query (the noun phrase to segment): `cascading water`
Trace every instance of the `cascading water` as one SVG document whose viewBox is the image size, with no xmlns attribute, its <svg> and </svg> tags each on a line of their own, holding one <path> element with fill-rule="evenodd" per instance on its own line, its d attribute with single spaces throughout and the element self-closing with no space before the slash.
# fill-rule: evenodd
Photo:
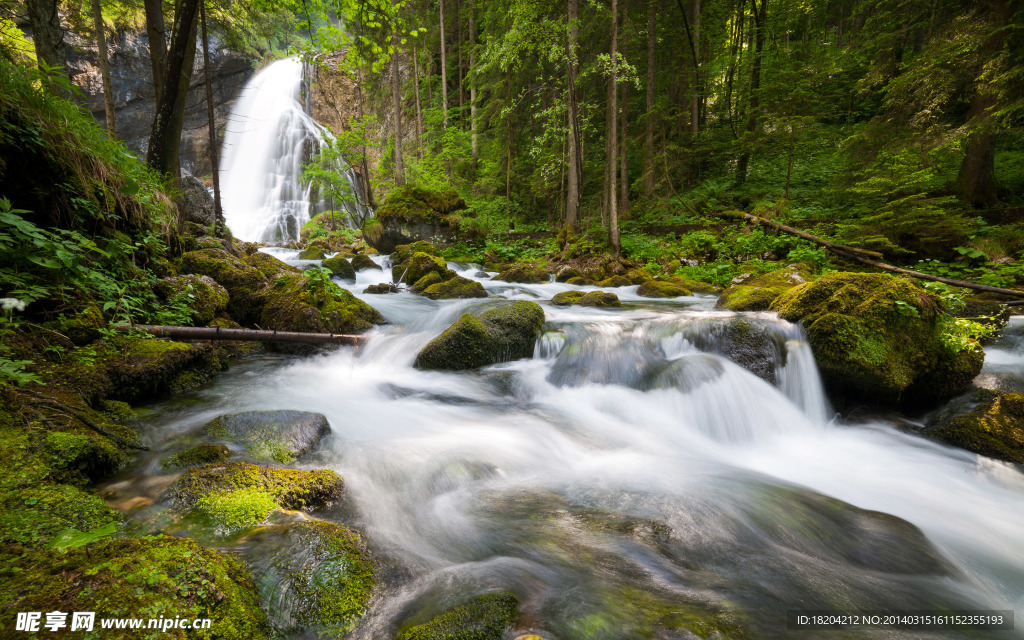
<svg viewBox="0 0 1024 640">
<path fill-rule="evenodd" d="M 152 443 L 173 443 L 216 415 L 239 410 L 299 408 L 327 415 L 334 433 L 302 467 L 334 469 L 345 478 L 348 505 L 315 516 L 355 525 L 396 571 L 351 637 L 389 639 L 411 619 L 422 620 L 471 595 L 499 587 L 519 594 L 521 619 L 515 633 L 531 631 L 560 640 L 697 637 L 676 626 L 702 630 L 702 637 L 733 637 L 732 624 L 747 628 L 749 638 L 1018 638 L 1020 632 L 912 631 L 867 628 L 825 632 L 787 630 L 786 611 L 793 608 L 858 610 L 1019 609 L 1024 606 L 1024 477 L 1012 467 L 907 434 L 881 422 L 834 423 L 802 330 L 771 315 L 712 312 L 712 297 L 652 301 L 635 296 L 635 287 L 616 289 L 626 309 L 563 308 L 544 303 L 569 284 L 514 285 L 483 279 L 475 268 L 452 264 L 461 275 L 479 280 L 490 294 L 542 302 L 547 323 L 534 358 L 461 373 L 420 371 L 411 367 L 417 351 L 463 313 L 496 304 L 494 300 L 433 301 L 405 292 L 394 295 L 361 295 L 362 288 L 381 279 L 378 271 L 360 271 L 356 284 L 339 281 L 390 319 L 358 352 L 348 348 L 305 359 L 267 359 L 234 368 L 206 389 L 154 407 L 147 420 Z M 267 530 L 249 540 L 225 539 L 220 544 L 259 565 Z M 149 478 L 120 490 L 137 495 L 160 483 Z M 1000 362 L 1019 356 L 1011 343 Z M 142 468 L 159 468 L 159 451 Z M 294 251 L 272 250 L 297 264 Z M 757 338 L 736 347 L 737 334 Z"/>
<path fill-rule="evenodd" d="M 331 134 L 311 117 L 301 98 L 305 65 L 295 57 L 274 62 L 255 75 L 242 90 L 228 120 L 221 153 L 220 171 L 225 219 L 234 236 L 243 240 L 275 243 L 298 239 L 301 226 L 329 203 L 342 210 L 349 221 L 361 221 L 367 214 L 360 183 L 351 167 L 339 166 L 337 171 L 347 176 L 353 197 L 339 203 L 311 202 L 312 192 L 310 184 L 302 180 L 303 166 Z"/>
</svg>

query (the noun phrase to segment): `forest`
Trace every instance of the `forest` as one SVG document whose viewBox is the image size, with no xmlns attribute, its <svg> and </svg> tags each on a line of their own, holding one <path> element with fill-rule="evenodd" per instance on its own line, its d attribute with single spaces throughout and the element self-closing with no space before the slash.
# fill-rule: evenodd
<svg viewBox="0 0 1024 640">
<path fill-rule="evenodd" d="M 0 0 L 0 457 L 0 637 L 449 640 L 606 640 L 664 638 L 1011 638 L 1024 586 L 1024 8 L 1018 0 L 101 0 Z M 799 622 L 810 614 L 893 613 L 861 625 Z"/>
</svg>

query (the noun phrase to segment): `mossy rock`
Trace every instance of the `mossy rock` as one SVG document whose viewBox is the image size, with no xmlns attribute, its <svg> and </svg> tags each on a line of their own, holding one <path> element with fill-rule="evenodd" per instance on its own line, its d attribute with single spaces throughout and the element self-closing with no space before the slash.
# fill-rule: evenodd
<svg viewBox="0 0 1024 640">
<path fill-rule="evenodd" d="M 333 276 L 346 280 L 355 281 L 356 276 L 353 264 L 343 257 L 339 255 L 327 259 L 322 262 L 322 266 L 330 270 Z"/>
<path fill-rule="evenodd" d="M 392 280 L 396 283 L 402 282 L 415 283 L 429 273 L 436 272 L 445 280 L 449 271 L 446 261 L 442 258 L 432 256 L 424 252 L 416 252 L 407 261 L 392 267 Z"/>
<path fill-rule="evenodd" d="M 211 322 L 219 315 L 226 311 L 229 300 L 229 292 L 209 276 L 193 274 L 187 274 L 180 276 L 164 278 L 156 287 L 157 292 L 168 302 L 185 302 L 192 310 L 191 319 L 194 326 L 204 326 Z"/>
<path fill-rule="evenodd" d="M 102 331 L 106 326 L 106 322 L 100 309 L 95 305 L 87 305 L 73 315 L 61 319 L 57 324 L 57 330 L 68 338 L 76 345 L 86 345 L 101 337 Z"/>
<path fill-rule="evenodd" d="M 908 281 L 885 274 L 853 273 L 830 273 L 813 282 L 802 284 L 782 294 L 771 306 L 784 320 L 803 323 L 825 384 L 836 396 L 903 406 L 931 404 L 959 394 L 981 370 L 984 353 L 975 340 L 969 340 L 966 348 L 958 349 L 947 335 L 953 319 L 943 312 L 941 300 Z"/>
<path fill-rule="evenodd" d="M 570 306 L 572 305 L 594 307 L 607 308 L 622 307 L 621 302 L 616 294 L 610 292 L 598 291 L 585 292 L 583 291 L 574 290 L 559 293 L 552 297 L 551 303 L 556 306 Z"/>
<path fill-rule="evenodd" d="M 445 279 L 441 274 L 435 271 L 431 271 L 416 281 L 410 286 L 409 290 L 414 293 L 421 293 L 429 287 L 442 283 Z"/>
<path fill-rule="evenodd" d="M 582 277 L 582 273 L 576 268 L 570 265 L 566 265 L 557 269 L 556 274 L 556 282 L 565 283 L 574 278 Z"/>
<path fill-rule="evenodd" d="M 203 426 L 203 431 L 212 438 L 244 446 L 249 454 L 259 460 L 290 463 L 315 450 L 322 438 L 331 432 L 327 418 L 320 413 L 287 410 L 255 411 L 227 414 L 216 418 Z"/>
<path fill-rule="evenodd" d="M 442 299 L 454 299 L 485 298 L 489 295 L 479 282 L 457 275 L 444 281 L 432 284 L 422 289 L 422 295 L 428 298 L 437 300 Z"/>
<path fill-rule="evenodd" d="M 251 574 L 235 556 L 203 548 L 191 539 L 159 536 L 155 537 L 116 539 L 58 553 L 33 552 L 13 557 L 0 570 L 0 627 L 13 629 L 18 611 L 94 611 L 97 618 L 120 617 L 212 619 L 208 638 L 244 638 L 257 640 L 269 638 L 267 619 L 259 604 Z M 161 637 L 183 640 L 198 636 L 184 629 L 168 629 Z M 143 637 L 137 633 L 121 635 L 115 632 L 103 637 Z"/>
<path fill-rule="evenodd" d="M 231 359 L 237 358 L 262 352 L 265 348 L 264 343 L 259 342 L 218 340 L 211 342 L 224 368 L 228 368 Z M 206 326 L 213 328 L 232 329 L 239 329 L 243 328 L 240 324 L 226 317 L 218 317 Z"/>
<path fill-rule="evenodd" d="M 331 282 L 314 282 L 301 275 L 288 275 L 277 279 L 264 293 L 265 303 L 260 319 L 260 326 L 270 329 L 305 332 L 330 333 L 356 333 L 368 330 L 375 324 L 382 324 L 386 321 L 377 311 L 348 291 Z"/>
<path fill-rule="evenodd" d="M 70 476 L 72 479 L 79 475 L 92 481 L 97 481 L 112 475 L 129 460 L 128 456 L 107 438 L 94 433 L 80 434 L 56 431 L 46 434 L 43 444 L 50 468 L 58 475 Z"/>
<path fill-rule="evenodd" d="M 518 301 L 502 305 L 478 315 L 467 313 L 421 350 L 415 361 L 416 368 L 432 370 L 460 370 L 471 369 L 505 361 L 531 357 L 544 320 L 544 310 L 534 302 Z"/>
<path fill-rule="evenodd" d="M 958 416 L 928 432 L 930 436 L 942 442 L 959 447 L 986 456 L 1024 465 L 1024 393 L 1006 393 L 990 399 L 974 411 Z"/>
<path fill-rule="evenodd" d="M 672 298 L 684 296 L 693 296 L 692 292 L 684 287 L 670 282 L 649 279 L 643 282 L 637 290 L 637 294 L 644 297 L 653 298 Z"/>
<path fill-rule="evenodd" d="M 305 631 L 312 632 L 318 637 L 339 637 L 351 631 L 367 610 L 375 583 L 372 559 L 363 540 L 356 531 L 334 523 L 313 520 L 296 524 L 274 526 L 257 532 L 247 540 L 246 547 L 260 555 L 250 560 L 263 598 L 270 613 L 270 623 L 277 633 L 287 635 Z"/>
<path fill-rule="evenodd" d="M 354 270 L 358 271 L 370 269 L 383 270 L 382 267 L 375 262 L 367 254 L 359 253 L 354 255 L 351 261 L 351 264 Z"/>
<path fill-rule="evenodd" d="M 212 493 L 224 494 L 239 491 L 252 491 L 265 492 L 281 507 L 291 509 L 316 508 L 340 499 L 343 489 L 343 481 L 335 472 L 328 470 L 309 471 L 305 470 L 269 468 L 243 462 L 225 462 L 194 467 L 185 472 L 167 492 L 179 507 L 192 508 L 205 496 Z"/>
<path fill-rule="evenodd" d="M 633 284 L 630 279 L 622 275 L 614 275 L 597 282 L 597 286 L 606 287 L 613 287 L 611 288 L 629 286 Z"/>
<path fill-rule="evenodd" d="M 425 253 L 429 255 L 436 256 L 438 252 L 437 246 L 430 242 L 421 240 L 413 243 L 397 246 L 391 254 L 390 257 L 393 268 L 406 263 L 417 253 Z"/>
<path fill-rule="evenodd" d="M 405 628 L 397 635 L 397 640 L 501 640 L 518 617 L 518 598 L 512 592 L 502 591 L 477 596 L 463 605 L 452 607 L 425 623 Z"/>
<path fill-rule="evenodd" d="M 778 296 L 792 288 L 810 281 L 813 277 L 807 268 L 801 265 L 791 265 L 785 268 L 747 279 L 732 285 L 723 291 L 717 303 L 716 308 L 738 311 L 760 311 L 767 310 Z"/>
<path fill-rule="evenodd" d="M 633 268 L 628 270 L 622 275 L 633 285 L 641 285 L 654 277 L 644 268 Z"/>
<path fill-rule="evenodd" d="M 263 303 L 262 292 L 267 285 L 267 278 L 261 270 L 222 250 L 204 249 L 184 253 L 180 260 L 180 271 L 184 274 L 195 274 L 209 276 L 226 289 L 229 295 L 228 312 L 233 319 L 243 324 L 250 324 L 258 319 L 259 309 Z"/>
<path fill-rule="evenodd" d="M 121 517 L 101 499 L 78 488 L 65 484 L 42 484 L 7 493 L 0 505 L 0 543 L 41 548 L 61 533 L 70 530 L 86 532 L 95 530 L 111 523 L 118 523 Z"/>
<path fill-rule="evenodd" d="M 704 293 L 721 293 L 723 288 L 715 284 L 684 278 L 677 276 L 672 276 L 664 279 L 660 278 L 658 280 L 665 280 L 672 283 L 695 292 Z"/>
<path fill-rule="evenodd" d="M 245 257 L 245 262 L 251 266 L 257 269 L 271 282 L 282 276 L 296 274 L 301 274 L 302 270 L 297 267 L 288 264 L 268 253 L 258 251 Z"/>
<path fill-rule="evenodd" d="M 529 264 L 519 264 L 510 267 L 502 271 L 492 279 L 511 283 L 534 284 L 539 284 L 547 282 L 549 278 L 546 272 L 535 265 Z"/>
<path fill-rule="evenodd" d="M 399 291 L 396 285 L 389 283 L 379 283 L 379 284 L 367 286 L 363 291 L 364 294 L 379 294 L 398 293 Z"/>
<path fill-rule="evenodd" d="M 122 353 L 108 360 L 108 374 L 112 382 L 111 397 L 131 403 L 195 388 L 209 381 L 221 370 L 222 366 L 215 349 L 208 343 L 191 344 L 157 339 L 142 339 L 126 338 L 122 340 Z"/>
<path fill-rule="evenodd" d="M 364 237 L 369 244 L 382 253 L 390 253 L 398 246 L 408 244 L 423 238 L 442 238 L 447 241 L 453 239 L 461 216 L 471 216 L 472 212 L 467 210 L 465 201 L 452 189 L 434 190 L 414 185 L 406 185 L 390 190 L 383 203 L 377 208 L 376 215 L 365 223 L 362 229 Z"/>
<path fill-rule="evenodd" d="M 575 286 L 584 286 L 588 285 L 593 284 L 591 281 L 581 276 L 575 276 L 568 278 L 564 283 Z"/>
<path fill-rule="evenodd" d="M 170 468 L 185 468 L 223 461 L 230 457 L 231 451 L 225 446 L 221 444 L 200 444 L 185 449 L 169 456 L 162 461 L 162 466 Z"/>
<path fill-rule="evenodd" d="M 317 246 L 310 246 L 300 251 L 298 258 L 300 260 L 304 260 L 319 261 L 324 259 L 326 254 L 324 248 Z"/>
</svg>

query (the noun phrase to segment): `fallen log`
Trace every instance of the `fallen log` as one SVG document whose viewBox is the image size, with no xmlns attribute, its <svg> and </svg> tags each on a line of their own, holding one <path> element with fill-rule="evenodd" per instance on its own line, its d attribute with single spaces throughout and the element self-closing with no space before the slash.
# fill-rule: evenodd
<svg viewBox="0 0 1024 640">
<path fill-rule="evenodd" d="M 316 333 L 210 327 L 186 327 L 155 325 L 125 324 L 116 324 L 111 327 L 119 331 L 142 330 L 155 336 L 181 340 L 194 340 L 203 341 L 212 340 L 274 342 L 291 342 L 317 344 L 347 344 L 358 345 L 367 339 L 367 336 L 326 333 Z"/>
<path fill-rule="evenodd" d="M 879 253 L 839 244 L 831 242 L 813 235 L 785 225 L 743 212 L 734 211 L 718 214 L 727 217 L 741 218 L 803 238 L 820 245 L 837 255 L 889 272 L 908 276 L 922 280 L 938 282 L 954 286 L 1014 297 L 1024 298 L 1024 291 L 1003 288 L 927 274 L 894 266 L 871 258 L 882 258 Z M 1005 303 L 1010 306 L 1024 305 L 1024 299 Z"/>
</svg>

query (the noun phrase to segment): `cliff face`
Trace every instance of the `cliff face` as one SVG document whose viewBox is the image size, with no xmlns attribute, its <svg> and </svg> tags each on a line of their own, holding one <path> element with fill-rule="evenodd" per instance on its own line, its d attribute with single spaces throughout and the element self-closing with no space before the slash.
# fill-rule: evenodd
<svg viewBox="0 0 1024 640">
<path fill-rule="evenodd" d="M 145 155 L 155 110 L 155 100 L 147 34 L 129 31 L 108 35 L 108 51 L 115 105 L 117 136 L 140 155 Z M 180 152 L 182 166 L 191 173 L 202 176 L 212 172 L 209 153 L 204 77 L 201 43 L 197 53 L 187 105 Z M 231 107 L 245 83 L 252 75 L 255 62 L 221 46 L 211 33 L 211 75 L 219 140 L 222 135 Z M 67 62 L 72 80 L 85 93 L 84 104 L 99 122 L 106 123 L 97 48 L 93 42 L 69 31 L 65 36 L 68 43 Z"/>
</svg>

